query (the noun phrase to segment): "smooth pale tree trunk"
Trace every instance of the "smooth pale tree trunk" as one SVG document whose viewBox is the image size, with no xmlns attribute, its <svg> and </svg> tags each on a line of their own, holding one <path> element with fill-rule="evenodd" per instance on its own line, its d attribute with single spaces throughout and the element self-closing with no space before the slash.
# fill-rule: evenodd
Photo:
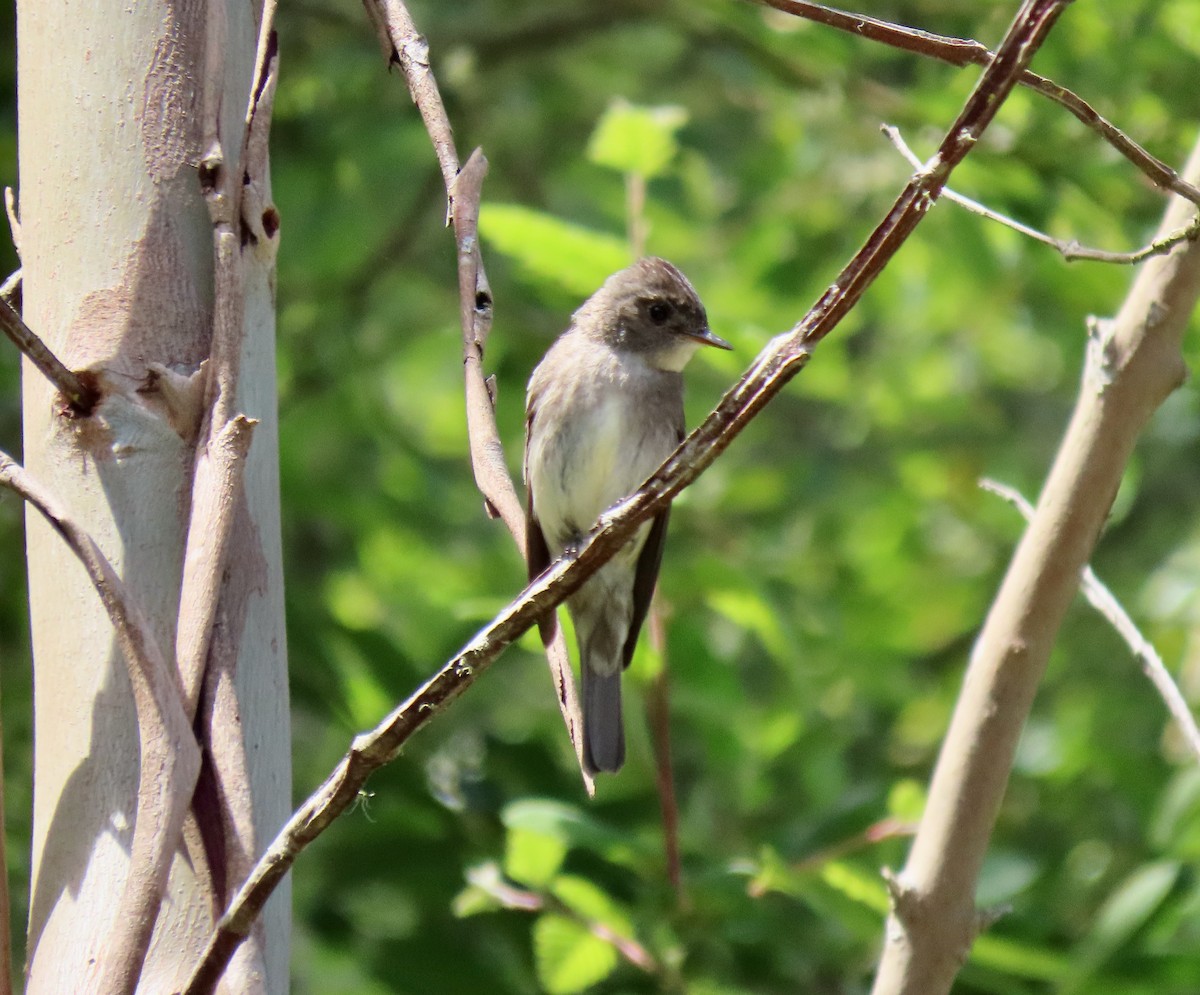
<svg viewBox="0 0 1200 995">
<path fill-rule="evenodd" d="M 205 84 L 217 86 L 225 157 L 235 173 L 255 54 L 259 5 L 248 0 L 223 0 L 218 32 L 212 31 L 210 5 L 196 0 L 18 0 L 19 188 L 25 319 L 68 367 L 97 374 L 105 399 L 91 418 L 69 418 L 48 383 L 26 363 L 24 378 L 24 464 L 70 509 L 121 574 L 167 656 L 173 658 L 192 475 L 195 422 L 147 386 L 150 363 L 192 375 L 209 352 L 213 314 L 213 230 L 197 176 L 204 143 L 202 108 Z M 84 572 L 58 536 L 30 511 L 27 538 L 35 691 L 34 825 L 27 967 L 29 992 L 92 992 L 127 874 L 139 771 L 139 741 L 130 684 L 108 617 Z M 257 846 L 270 839 L 290 810 L 290 756 L 279 516 L 272 262 L 248 255 L 245 271 L 245 334 L 236 408 L 257 421 L 244 478 L 245 500 L 234 526 L 219 638 L 237 645 L 236 698 L 248 764 L 245 784 Z M 178 990 L 206 940 L 224 899 L 222 885 L 197 869 L 179 845 L 138 990 L 157 993 Z M 284 892 L 267 905 L 257 956 L 265 991 L 286 992 L 290 898 Z"/>
</svg>

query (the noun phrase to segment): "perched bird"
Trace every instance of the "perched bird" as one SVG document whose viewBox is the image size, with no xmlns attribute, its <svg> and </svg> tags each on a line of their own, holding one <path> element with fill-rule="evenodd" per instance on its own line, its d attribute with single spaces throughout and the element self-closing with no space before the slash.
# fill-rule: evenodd
<svg viewBox="0 0 1200 995">
<path fill-rule="evenodd" d="M 524 476 L 528 494 L 527 537 L 529 577 L 535 578 L 566 550 L 575 548 L 605 510 L 637 489 L 684 438 L 683 369 L 700 344 L 732 348 L 709 330 L 705 309 L 692 286 L 676 266 L 649 256 L 614 274 L 575 312 L 570 327 L 555 341 L 530 378 L 527 395 Z M 592 772 L 619 770 L 625 755 L 620 676 L 630 661 L 651 600 L 661 561 L 669 511 L 663 511 L 567 600 L 580 648 L 585 766 Z M 552 618 L 544 624 L 544 632 L 553 632 Z"/>
</svg>

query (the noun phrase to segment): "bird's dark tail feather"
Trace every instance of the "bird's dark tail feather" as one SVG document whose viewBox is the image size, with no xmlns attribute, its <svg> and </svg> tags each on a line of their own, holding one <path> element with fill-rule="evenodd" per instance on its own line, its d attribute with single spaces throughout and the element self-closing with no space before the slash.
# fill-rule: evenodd
<svg viewBox="0 0 1200 995">
<path fill-rule="evenodd" d="M 582 701 L 584 748 L 584 761 L 589 773 L 618 771 L 624 763 L 625 753 L 621 691 L 622 670 L 619 666 L 609 675 L 597 673 L 585 660 L 582 667 Z"/>
</svg>

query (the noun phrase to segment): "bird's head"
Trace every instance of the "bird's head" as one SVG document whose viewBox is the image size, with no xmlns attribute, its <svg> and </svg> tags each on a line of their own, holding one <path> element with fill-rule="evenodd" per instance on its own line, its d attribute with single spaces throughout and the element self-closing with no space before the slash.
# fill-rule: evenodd
<svg viewBox="0 0 1200 995">
<path fill-rule="evenodd" d="M 662 370 L 680 372 L 701 344 L 730 350 L 730 344 L 714 334 L 709 327 L 705 309 L 692 285 L 674 265 L 658 257 L 645 257 L 611 276 L 577 313 L 577 322 L 587 316 L 587 325 L 598 330 L 601 337 L 616 349 L 641 355 L 649 365 Z"/>
</svg>

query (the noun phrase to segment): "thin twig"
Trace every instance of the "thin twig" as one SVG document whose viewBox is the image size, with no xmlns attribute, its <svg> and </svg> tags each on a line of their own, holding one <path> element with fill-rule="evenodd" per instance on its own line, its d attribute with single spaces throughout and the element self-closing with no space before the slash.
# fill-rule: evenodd
<svg viewBox="0 0 1200 995">
<path fill-rule="evenodd" d="M 626 205 L 628 238 L 632 257 L 637 260 L 645 254 L 648 234 L 648 224 L 645 214 L 647 187 L 646 177 L 638 172 L 626 173 Z"/>
<path fill-rule="evenodd" d="M 890 816 L 871 824 L 863 830 L 791 862 L 788 869 L 794 874 L 812 873 L 820 870 L 830 863 L 888 840 L 913 836 L 916 830 L 916 823 Z M 761 898 L 774 889 L 769 875 L 760 873 L 747 884 L 747 894 L 754 898 Z"/>
<path fill-rule="evenodd" d="M 99 390 L 85 378 L 69 370 L 25 323 L 5 297 L 0 302 L 0 326 L 12 342 L 59 391 L 78 415 L 89 415 L 99 400 Z"/>
<path fill-rule="evenodd" d="M 66 543 L 84 567 L 111 620 L 131 682 L 138 719 L 140 751 L 140 773 L 129 868 L 116 920 L 123 925 L 105 956 L 103 991 L 131 991 L 136 987 L 183 822 L 200 767 L 200 751 L 182 707 L 180 686 L 154 638 L 152 629 L 98 545 L 19 464 L 0 451 L 0 485 L 7 486 L 36 508 Z"/>
<path fill-rule="evenodd" d="M 369 775 L 396 757 L 408 739 L 466 689 L 512 643 L 572 593 L 632 538 L 639 525 L 666 509 L 674 498 L 706 470 L 735 438 L 807 363 L 815 346 L 835 328 L 881 272 L 925 214 L 953 170 L 973 148 L 1069 0 L 1033 0 L 1025 6 L 944 139 L 934 164 L 911 178 L 890 211 L 823 296 L 791 330 L 773 338 L 719 404 L 635 493 L 605 513 L 574 556 L 560 559 L 527 587 L 428 681 L 370 731 L 357 736 L 337 766 L 280 830 L 222 917 L 186 990 L 191 995 L 210 991 L 224 964 L 249 932 L 262 907 L 303 850 L 355 802 Z"/>
<path fill-rule="evenodd" d="M 469 448 L 474 476 L 489 511 L 500 516 L 527 561 L 525 513 L 508 469 L 495 417 L 495 402 L 483 371 L 483 354 L 492 323 L 493 303 L 481 257 L 477 227 L 480 202 L 487 161 L 478 149 L 460 169 L 449 121 L 429 61 L 428 47 L 402 0 L 363 0 L 390 61 L 399 65 L 429 134 L 444 180 L 457 248 L 464 373 Z M 558 626 L 545 649 L 559 707 L 572 744 L 587 794 L 594 794 L 594 780 L 584 766 L 581 710 L 562 629 Z"/>
<path fill-rule="evenodd" d="M 11 186 L 5 186 L 4 191 L 4 199 L 5 209 L 10 229 L 10 234 L 13 245 L 18 257 L 21 258 L 22 240 L 22 231 L 18 215 L 15 192 Z"/>
<path fill-rule="evenodd" d="M 994 54 L 978 41 L 946 36 L 906 27 L 867 16 L 849 13 L 804 0 L 753 0 L 760 4 L 858 36 L 959 67 L 971 65 L 986 66 Z M 1173 192 L 1200 206 L 1200 188 L 1187 182 L 1173 169 L 1150 153 L 1100 114 L 1076 93 L 1026 69 L 1017 82 L 1061 105 L 1087 127 L 1099 135 L 1162 190 Z"/>
<path fill-rule="evenodd" d="M 1184 696 L 1155 648 L 1141 632 L 1110 589 L 1101 581 L 1090 565 L 1085 566 L 1081 574 L 1080 589 L 1090 604 L 1109 622 L 1126 644 L 1160 695 L 1193 754 L 1200 762 L 1200 730 Z M 1034 508 L 1018 490 L 986 477 L 979 482 L 981 487 L 1012 504 L 1028 522 L 1033 518 Z"/>
<path fill-rule="evenodd" d="M 20 299 L 23 283 L 23 270 L 19 267 L 9 275 L 0 286 L 0 298 L 7 302 L 16 311 L 20 314 Z"/>
<path fill-rule="evenodd" d="M 534 913 L 549 912 L 570 920 L 585 928 L 591 935 L 608 944 L 631 965 L 648 974 L 657 974 L 662 968 L 646 947 L 635 939 L 618 933 L 604 923 L 582 915 L 552 894 L 531 891 L 516 887 L 505 880 L 495 864 L 488 864 L 468 875 L 468 882 L 484 892 L 506 909 Z"/>
<path fill-rule="evenodd" d="M 670 662 L 668 657 L 664 615 L 668 612 L 660 595 L 655 594 L 649 615 L 649 633 L 651 645 L 659 659 L 659 669 L 652 681 L 646 703 L 647 718 L 654 746 L 655 764 L 655 777 L 663 829 L 664 853 L 667 875 L 678 905 L 686 906 L 686 895 L 683 888 L 682 866 L 679 839 L 679 816 L 673 773 L 670 720 Z"/>
<path fill-rule="evenodd" d="M 1136 264 L 1152 256 L 1164 254 L 1181 242 L 1195 239 L 1200 233 L 1200 213 L 1184 227 L 1137 250 L 1129 252 L 1115 252 L 1086 247 L 1074 240 L 1067 241 L 1055 238 L 993 210 L 974 200 L 945 187 L 942 196 L 975 214 L 1014 230 L 1056 250 L 1068 261 L 1084 260 L 1126 265 Z M 906 143 L 898 128 L 884 124 L 881 129 L 900 153 L 914 168 L 921 169 L 923 165 Z"/>
</svg>

